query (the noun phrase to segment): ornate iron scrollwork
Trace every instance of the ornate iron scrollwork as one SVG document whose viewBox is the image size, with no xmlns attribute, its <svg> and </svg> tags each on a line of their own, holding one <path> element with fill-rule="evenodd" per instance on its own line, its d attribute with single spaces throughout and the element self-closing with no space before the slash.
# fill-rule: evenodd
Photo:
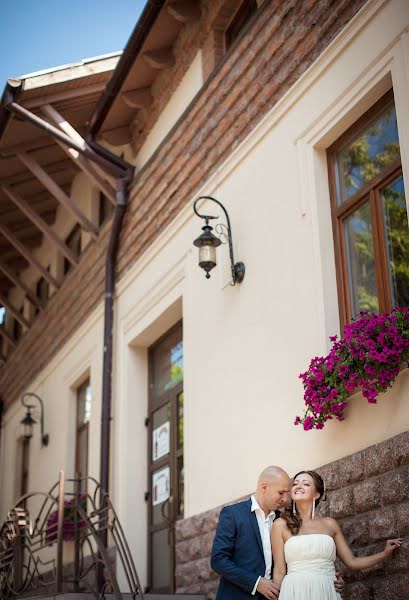
<svg viewBox="0 0 409 600">
<path fill-rule="evenodd" d="M 143 600 L 143 594 L 135 567 L 125 535 L 108 495 L 103 492 L 98 482 L 92 478 L 65 479 L 64 473 L 60 473 L 60 479 L 48 493 L 30 493 L 21 498 L 10 511 L 0 530 L 0 599 L 9 600 L 29 591 L 44 590 L 45 593 L 91 592 L 96 599 L 103 600 L 108 592 L 117 600 L 123 600 L 116 576 L 115 563 L 120 563 L 127 582 L 128 591 L 134 599 L 137 595 Z M 64 543 L 67 539 L 73 542 L 73 559 L 69 565 L 64 565 Z M 104 547 L 103 540 L 103 531 L 109 531 L 110 547 Z M 37 509 L 37 517 L 32 521 L 30 517 Z M 101 571 L 104 576 L 101 582 Z"/>
</svg>

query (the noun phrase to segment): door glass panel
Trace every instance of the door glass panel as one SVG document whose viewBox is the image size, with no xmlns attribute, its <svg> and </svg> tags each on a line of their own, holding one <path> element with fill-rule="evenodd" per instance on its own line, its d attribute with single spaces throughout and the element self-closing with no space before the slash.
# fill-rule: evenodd
<svg viewBox="0 0 409 600">
<path fill-rule="evenodd" d="M 153 425 L 152 430 L 152 460 L 155 461 L 169 454 L 170 450 L 170 429 L 171 407 L 170 403 L 168 403 L 153 413 L 152 422 Z"/>
<path fill-rule="evenodd" d="M 154 526 L 169 521 L 170 515 L 169 511 L 170 509 L 169 501 L 170 493 L 170 467 L 168 466 L 156 471 L 152 475 L 152 522 Z"/>
<path fill-rule="evenodd" d="M 183 411 L 184 403 L 184 395 L 182 391 L 178 396 L 177 399 L 177 444 L 178 448 L 183 448 L 184 434 L 184 415 Z"/>
<path fill-rule="evenodd" d="M 157 345 L 153 351 L 153 394 L 154 398 L 158 398 L 162 394 L 170 390 L 183 380 L 183 343 L 181 339 L 181 329 L 178 329 L 161 343 Z"/>
<path fill-rule="evenodd" d="M 372 228 L 369 203 L 368 202 L 359 208 L 349 217 L 345 221 L 345 236 L 348 270 L 350 303 L 351 309 L 351 317 L 356 317 L 361 310 L 379 311 L 376 280 Z"/>
<path fill-rule="evenodd" d="M 382 195 L 385 232 L 385 236 L 387 243 L 387 251 L 390 281 L 392 306 L 409 306 L 409 237 L 408 220 L 405 195 L 403 182 L 403 178 L 400 177 L 384 189 Z"/>
<path fill-rule="evenodd" d="M 178 492 L 178 498 L 177 515 L 180 519 L 184 514 L 184 472 L 183 459 L 183 455 L 177 458 L 177 470 Z"/>
<path fill-rule="evenodd" d="M 337 201 L 340 205 L 367 184 L 383 170 L 397 160 L 400 156 L 398 133 L 395 106 L 392 104 L 351 140 L 341 148 L 336 157 Z"/>
<path fill-rule="evenodd" d="M 169 533 L 168 528 L 152 533 L 152 556 L 153 586 L 154 589 L 159 589 L 168 587 L 171 579 L 170 568 L 170 561 Z"/>
</svg>

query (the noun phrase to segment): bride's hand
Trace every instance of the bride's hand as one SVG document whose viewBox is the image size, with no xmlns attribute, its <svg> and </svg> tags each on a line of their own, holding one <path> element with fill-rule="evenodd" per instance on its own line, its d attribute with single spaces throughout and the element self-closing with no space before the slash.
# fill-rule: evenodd
<svg viewBox="0 0 409 600">
<path fill-rule="evenodd" d="M 385 548 L 385 552 L 386 556 L 391 556 L 393 553 L 395 549 L 399 548 L 402 544 L 402 538 L 398 538 L 394 539 L 391 539 L 387 540 Z"/>
</svg>

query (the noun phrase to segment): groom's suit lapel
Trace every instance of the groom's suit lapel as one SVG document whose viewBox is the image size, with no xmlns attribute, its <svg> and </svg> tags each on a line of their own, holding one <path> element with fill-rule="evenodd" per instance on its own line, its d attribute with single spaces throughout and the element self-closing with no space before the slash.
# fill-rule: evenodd
<svg viewBox="0 0 409 600">
<path fill-rule="evenodd" d="M 255 512 L 251 512 L 251 498 L 247 503 L 247 515 L 249 519 L 255 535 L 261 552 L 264 559 L 264 555 L 262 543 L 260 532 Z"/>
</svg>

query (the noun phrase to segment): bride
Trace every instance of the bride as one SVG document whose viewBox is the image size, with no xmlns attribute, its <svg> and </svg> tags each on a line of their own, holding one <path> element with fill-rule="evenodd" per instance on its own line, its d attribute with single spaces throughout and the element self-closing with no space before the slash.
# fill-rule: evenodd
<svg viewBox="0 0 409 600">
<path fill-rule="evenodd" d="M 313 471 L 302 471 L 295 476 L 291 490 L 292 507 L 282 512 L 281 517 L 274 522 L 271 534 L 272 549 L 274 562 L 273 581 L 280 589 L 279 600 L 340 600 L 341 596 L 334 589 L 335 569 L 334 562 L 337 555 L 348 568 L 355 570 L 369 568 L 381 562 L 391 555 L 402 543 L 401 538 L 388 540 L 384 551 L 370 556 L 355 557 L 350 549 L 336 520 L 329 517 L 319 517 L 315 515 L 315 509 L 324 494 L 324 483 L 319 474 Z"/>
</svg>

